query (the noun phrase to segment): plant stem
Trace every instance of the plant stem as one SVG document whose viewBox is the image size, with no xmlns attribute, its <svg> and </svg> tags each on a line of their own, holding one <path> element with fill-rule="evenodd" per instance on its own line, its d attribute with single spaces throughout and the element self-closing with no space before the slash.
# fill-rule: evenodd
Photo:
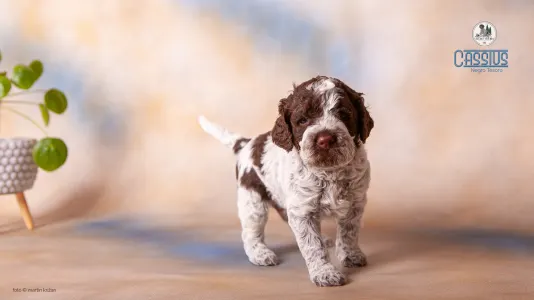
<svg viewBox="0 0 534 300">
<path fill-rule="evenodd" d="M 8 107 L 4 107 L 2 108 L 10 111 L 18 115 L 31 122 L 36 126 L 43 132 L 45 136 L 49 136 L 48 135 L 44 128 L 28 116 L 27 115 L 12 108 Z"/>
<path fill-rule="evenodd" d="M 35 93 L 42 93 L 47 91 L 48 90 L 40 89 L 35 89 L 37 90 L 28 91 L 24 91 L 11 93 L 4 98 L 4 99 L 9 97 L 12 96 L 18 96 L 30 94 Z"/>
<path fill-rule="evenodd" d="M 29 101 L 21 100 L 4 100 L 0 99 L 0 105 L 1 103 L 12 104 L 18 104 L 35 105 L 39 105 L 39 103 Z"/>
</svg>

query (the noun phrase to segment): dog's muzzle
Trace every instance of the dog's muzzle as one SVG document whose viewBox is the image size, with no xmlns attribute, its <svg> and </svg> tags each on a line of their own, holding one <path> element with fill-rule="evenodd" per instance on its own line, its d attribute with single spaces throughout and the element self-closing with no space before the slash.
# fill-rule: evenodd
<svg viewBox="0 0 534 300">
<path fill-rule="evenodd" d="M 339 129 L 323 129 L 321 130 L 315 130 L 306 135 L 302 145 L 301 156 L 304 163 L 310 167 L 325 169 L 329 169 L 339 167 L 347 164 L 353 159 L 355 152 L 355 145 L 352 137 L 345 130 Z"/>
</svg>

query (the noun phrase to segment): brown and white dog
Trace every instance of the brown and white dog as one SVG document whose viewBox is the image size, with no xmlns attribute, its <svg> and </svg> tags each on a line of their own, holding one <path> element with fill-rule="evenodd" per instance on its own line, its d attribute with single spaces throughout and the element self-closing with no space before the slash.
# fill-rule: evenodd
<svg viewBox="0 0 534 300">
<path fill-rule="evenodd" d="M 345 276 L 333 266 L 329 259 L 325 240 L 321 236 L 320 222 L 323 216 L 334 216 L 337 223 L 336 254 L 344 267 L 358 267 L 367 265 L 366 258 L 358 243 L 360 224 L 366 201 L 370 178 L 370 165 L 363 145 L 375 123 L 366 108 L 362 94 L 355 91 L 338 79 L 324 76 L 318 76 L 294 87 L 289 96 L 279 101 L 278 107 L 279 115 L 272 130 L 252 138 L 245 138 L 210 122 L 204 116 L 198 117 L 201 127 L 234 151 L 237 159 L 236 167 L 238 212 L 242 227 L 242 237 L 245 252 L 252 264 L 263 266 L 275 266 L 280 262 L 275 253 L 266 246 L 264 239 L 264 231 L 268 216 L 268 205 L 273 206 L 288 223 L 294 233 L 299 249 L 305 260 L 311 281 L 320 286 L 336 286 L 346 284 Z"/>
</svg>

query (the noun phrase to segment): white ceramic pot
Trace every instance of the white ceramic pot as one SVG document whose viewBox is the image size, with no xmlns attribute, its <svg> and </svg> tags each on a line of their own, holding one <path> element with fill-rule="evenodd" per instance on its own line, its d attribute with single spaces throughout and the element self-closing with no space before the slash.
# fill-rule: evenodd
<svg viewBox="0 0 534 300">
<path fill-rule="evenodd" d="M 32 154 L 33 147 L 37 143 L 37 139 L 25 138 L 12 138 L 8 139 L 0 139 L 0 194 L 12 194 L 19 193 L 32 188 L 37 176 L 38 168 L 33 159 Z"/>
</svg>

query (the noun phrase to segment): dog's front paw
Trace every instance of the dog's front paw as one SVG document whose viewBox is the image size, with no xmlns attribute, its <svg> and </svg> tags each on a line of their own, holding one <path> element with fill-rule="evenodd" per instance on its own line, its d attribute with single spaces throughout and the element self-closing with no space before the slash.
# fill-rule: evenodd
<svg viewBox="0 0 534 300">
<path fill-rule="evenodd" d="M 340 259 L 342 265 L 345 267 L 349 268 L 362 267 L 367 265 L 367 259 L 364 253 L 360 251 L 355 251 L 353 252 L 348 254 L 344 257 Z"/>
<path fill-rule="evenodd" d="M 311 276 L 311 280 L 319 287 L 323 287 L 340 286 L 346 284 L 346 279 L 344 274 L 337 270 L 332 266 L 330 267 L 319 271 Z"/>
<path fill-rule="evenodd" d="M 259 250 L 259 249 L 255 251 L 253 255 L 249 256 L 249 261 L 253 264 L 259 266 L 274 266 L 279 264 L 280 263 L 279 259 L 275 253 L 272 250 L 266 248 Z"/>
</svg>

